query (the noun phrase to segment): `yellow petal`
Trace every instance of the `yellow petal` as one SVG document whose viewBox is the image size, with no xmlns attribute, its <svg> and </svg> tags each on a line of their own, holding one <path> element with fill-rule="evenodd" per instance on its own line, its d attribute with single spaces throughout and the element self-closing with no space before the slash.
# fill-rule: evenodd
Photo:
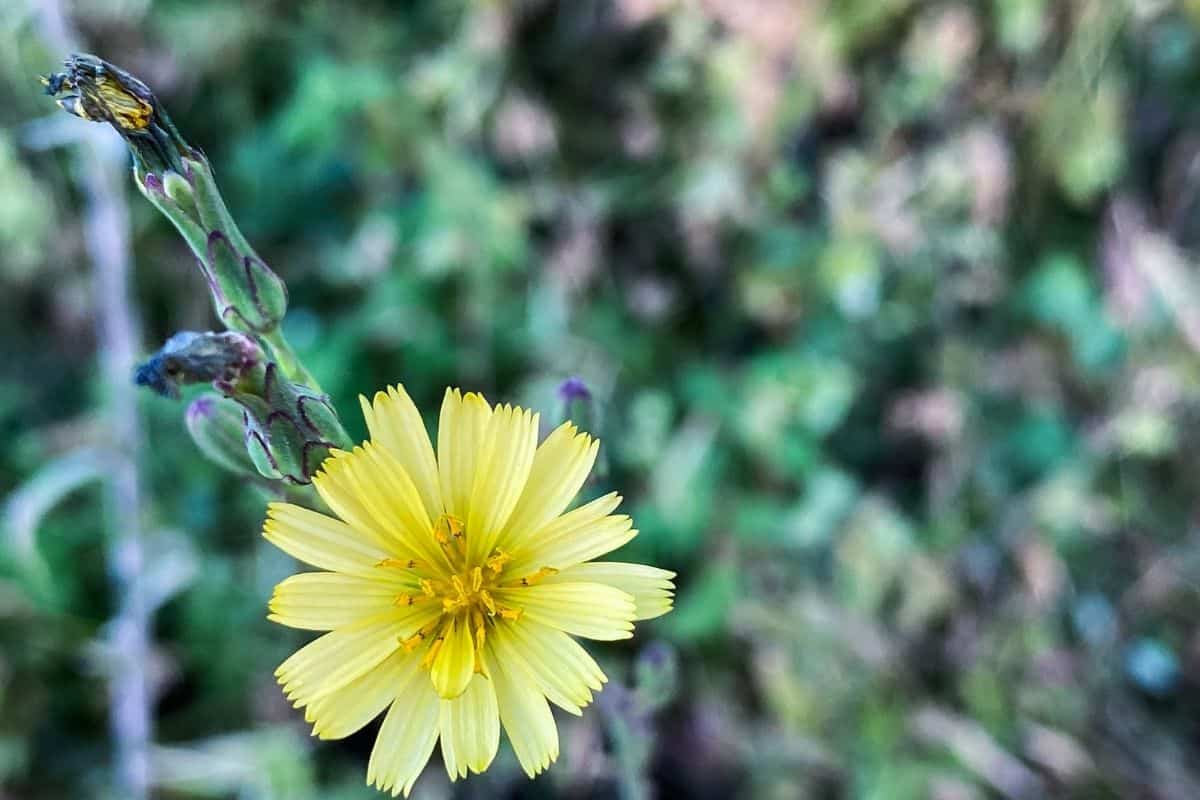
<svg viewBox="0 0 1200 800">
<path fill-rule="evenodd" d="M 382 570 L 375 569 L 376 577 L 365 577 L 328 572 L 304 573 L 291 576 L 276 586 L 270 602 L 268 619 L 295 628 L 311 630 L 330 630 L 351 624 L 360 619 L 387 612 L 392 609 L 397 595 L 411 590 L 403 580 Z"/>
<path fill-rule="evenodd" d="M 529 777 L 534 777 L 547 768 L 558 757 L 559 749 L 557 729 L 547 701 L 535 684 L 516 674 L 497 656 L 489 660 L 492 664 L 491 671 L 500 717 L 506 733 L 521 766 Z"/>
<path fill-rule="evenodd" d="M 295 558 L 322 569 L 363 576 L 376 574 L 378 561 L 393 555 L 373 538 L 365 535 L 340 520 L 288 503 L 270 503 L 268 507 L 268 515 L 262 532 L 266 539 Z"/>
<path fill-rule="evenodd" d="M 421 669 L 413 668 L 406 672 L 406 680 L 398 681 L 395 687 L 396 699 L 384 720 L 370 756 L 367 772 L 367 783 L 395 795 L 402 792 L 406 797 L 427 763 L 437 740 L 440 700 Z M 407 663 L 416 664 L 420 656 L 413 655 Z"/>
<path fill-rule="evenodd" d="M 432 540 L 432 524 L 416 489 L 403 467 L 382 448 L 368 443 L 336 458 L 328 459 L 313 480 L 313 485 L 332 510 L 356 529 L 370 531 L 393 555 L 429 562 L 442 556 Z"/>
<path fill-rule="evenodd" d="M 522 577 L 544 566 L 560 569 L 582 560 L 580 554 L 593 558 L 618 547 L 636 535 L 627 516 L 609 516 L 622 500 L 619 494 L 610 493 L 569 512 L 545 525 L 530 536 L 524 537 L 512 550 L 513 559 L 505 568 L 505 576 Z"/>
<path fill-rule="evenodd" d="M 444 636 L 430 670 L 430 674 L 435 689 L 442 698 L 454 698 L 462 694 L 467 688 L 474 674 L 475 664 L 475 644 L 471 629 L 465 620 L 454 620 L 442 630 Z"/>
<path fill-rule="evenodd" d="M 471 682 L 467 690 L 455 699 L 441 699 L 439 725 L 444 763 L 451 780 L 467 776 L 469 770 L 476 773 L 484 772 L 491 763 L 498 749 L 500 727 L 496 696 L 490 681 L 482 676 Z"/>
<path fill-rule="evenodd" d="M 581 562 L 589 560 L 612 551 L 633 539 L 638 533 L 629 517 L 624 515 L 613 515 L 584 526 L 563 531 L 541 542 L 533 558 L 539 559 L 542 565 L 551 566 L 561 571 Z M 521 574 L 514 570 L 510 573 L 515 576 Z"/>
<path fill-rule="evenodd" d="M 600 443 L 586 434 L 580 433 L 572 423 L 566 422 L 553 431 L 537 449 L 525 488 L 501 535 L 499 545 L 502 549 L 511 550 L 520 544 L 527 535 L 534 533 L 561 514 L 578 493 L 594 465 Z"/>
<path fill-rule="evenodd" d="M 592 701 L 592 689 L 599 689 L 605 677 L 593 660 L 575 641 L 560 631 L 522 619 L 517 621 L 501 624 L 492 629 L 488 639 L 497 660 L 503 662 L 508 673 L 534 682 L 550 702 L 575 715 L 581 714 L 581 709 Z"/>
<path fill-rule="evenodd" d="M 476 564 L 492 553 L 499 535 L 521 495 L 532 465 L 537 445 L 538 415 L 526 410 L 506 405 L 494 410 L 486 427 L 479 452 L 471 495 L 470 513 L 467 522 L 467 541 L 469 558 Z"/>
<path fill-rule="evenodd" d="M 435 520 L 443 512 L 435 454 L 420 414 L 402 385 L 397 385 L 384 392 L 376 393 L 373 404 L 368 404 L 366 397 L 359 397 L 371 440 L 385 449 L 403 468 L 414 484 L 428 517 Z"/>
<path fill-rule="evenodd" d="M 473 393 L 462 395 L 458 389 L 447 389 L 439 417 L 438 452 L 439 485 L 445 511 L 465 522 L 469 516 L 471 495 L 476 469 L 476 461 L 491 410 L 483 396 Z"/>
<path fill-rule="evenodd" d="M 378 665 L 343 687 L 315 701 L 306 708 L 305 719 L 314 725 L 313 733 L 322 739 L 341 739 L 357 731 L 381 713 L 397 697 L 397 688 L 417 674 L 419 658 L 415 655 L 398 650 Z"/>
<path fill-rule="evenodd" d="M 674 596 L 674 572 L 640 564 L 613 562 L 589 562 L 575 565 L 543 580 L 546 584 L 580 581 L 596 582 L 615 587 L 633 596 L 636 609 L 636 620 L 656 618 L 671 610 Z"/>
<path fill-rule="evenodd" d="M 280 665 L 275 674 L 289 699 L 298 707 L 306 705 L 323 696 L 344 686 L 381 662 L 399 648 L 399 640 L 412 634 L 419 627 L 435 618 L 440 610 L 431 604 L 426 606 L 417 606 L 410 610 L 397 610 L 363 620 L 324 635 L 300 649 Z"/>
<path fill-rule="evenodd" d="M 615 640 L 631 638 L 635 613 L 634 601 L 630 595 L 616 588 L 597 583 L 566 582 L 500 590 L 498 594 L 501 604 L 522 609 L 522 618 L 547 625 L 573 635 L 599 640 Z"/>
</svg>

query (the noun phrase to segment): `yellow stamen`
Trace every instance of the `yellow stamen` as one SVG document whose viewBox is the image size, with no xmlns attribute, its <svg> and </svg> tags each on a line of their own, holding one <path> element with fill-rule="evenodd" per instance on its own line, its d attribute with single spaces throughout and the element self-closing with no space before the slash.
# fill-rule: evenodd
<svg viewBox="0 0 1200 800">
<path fill-rule="evenodd" d="M 444 643 L 444 636 L 439 635 L 431 644 L 426 654 L 421 661 L 421 666 L 427 668 L 431 667 Z"/>
<path fill-rule="evenodd" d="M 510 555 L 498 549 L 493 552 L 493 554 L 485 563 L 490 570 L 497 575 L 501 572 L 503 568 L 511 559 Z"/>
<path fill-rule="evenodd" d="M 498 610 L 494 600 L 491 595 L 487 590 L 482 590 L 479 594 L 481 601 L 487 610 L 489 616 L 494 616 Z"/>
</svg>

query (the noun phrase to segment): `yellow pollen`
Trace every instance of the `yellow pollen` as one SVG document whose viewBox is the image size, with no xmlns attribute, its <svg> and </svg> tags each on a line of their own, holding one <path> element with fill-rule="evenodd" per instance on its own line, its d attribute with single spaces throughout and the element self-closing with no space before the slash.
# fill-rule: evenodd
<svg viewBox="0 0 1200 800">
<path fill-rule="evenodd" d="M 411 570 L 423 565 L 422 562 L 415 559 L 408 559 L 386 558 L 376 563 L 376 567 L 385 567 Z"/>
<path fill-rule="evenodd" d="M 406 639 L 401 640 L 401 645 L 406 652 L 411 652 L 417 647 L 426 639 L 428 635 L 440 625 L 440 621 L 435 621 L 432 623 L 428 624 Z"/>
<path fill-rule="evenodd" d="M 545 578 L 557 574 L 559 570 L 552 567 L 544 566 L 531 575 L 521 578 L 519 582 L 521 586 L 531 586 L 535 585 Z"/>
</svg>

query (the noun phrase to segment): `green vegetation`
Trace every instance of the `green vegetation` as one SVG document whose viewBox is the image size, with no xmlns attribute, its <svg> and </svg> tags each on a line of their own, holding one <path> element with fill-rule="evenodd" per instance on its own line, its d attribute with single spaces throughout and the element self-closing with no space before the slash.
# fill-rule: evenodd
<svg viewBox="0 0 1200 800">
<path fill-rule="evenodd" d="M 604 442 L 592 494 L 619 489 L 640 531 L 627 556 L 679 572 L 677 609 L 628 643 L 592 648 L 613 680 L 589 714 L 559 718 L 564 755 L 547 775 L 528 783 L 506 749 L 488 774 L 453 786 L 432 767 L 414 792 L 424 797 L 1003 798 L 1200 797 L 1200 537 L 1200 289 L 1193 256 L 1199 244 L 1200 2 L 829 0 L 582 0 L 251 3 L 93 0 L 68 9 L 82 47 L 143 76 L 191 144 L 204 150 L 241 232 L 290 290 L 283 333 L 358 440 L 365 434 L 356 397 L 402 381 L 431 422 L 447 384 L 576 420 Z M 35 80 L 67 55 L 39 3 L 0 10 L 0 488 L 0 797 L 121 797 L 109 692 L 119 655 L 121 533 L 102 485 L 112 465 L 114 385 L 104 371 L 87 172 L 104 155 L 89 126 L 55 110 Z M 138 392 L 144 591 L 154 611 L 145 670 L 153 691 L 152 785 L 161 798 L 373 798 L 361 781 L 375 726 L 342 742 L 316 742 L 273 682 L 273 668 L 308 637 L 266 622 L 266 598 L 293 564 L 260 537 L 265 494 L 199 455 L 185 425 L 183 401 Z M 132 301 L 144 357 L 177 331 L 220 329 L 188 246 L 121 172 L 119 204 L 129 212 Z M 569 376 L 582 377 L 593 397 L 566 405 L 555 389 Z"/>
</svg>

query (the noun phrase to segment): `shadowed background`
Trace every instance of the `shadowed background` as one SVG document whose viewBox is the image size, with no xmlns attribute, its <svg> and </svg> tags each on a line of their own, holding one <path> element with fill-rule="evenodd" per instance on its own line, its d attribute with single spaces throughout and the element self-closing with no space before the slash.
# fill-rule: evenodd
<svg viewBox="0 0 1200 800">
<path fill-rule="evenodd" d="M 431 422 L 447 384 L 536 408 L 547 425 L 569 414 L 605 444 L 590 493 L 619 489 L 641 533 L 624 554 L 679 572 L 677 611 L 640 627 L 634 641 L 593 648 L 612 681 L 582 720 L 559 714 L 563 756 L 546 776 L 527 782 L 505 745 L 490 772 L 451 787 L 435 757 L 414 795 L 432 798 L 1200 798 L 1200 470 L 1200 307 L 1194 254 L 1200 243 L 1200 2 L 1159 0 L 696 0 L 246 2 L 16 0 L 0 9 L 0 769 L 0 798 L 130 797 L 130 785 L 159 798 L 373 798 L 362 780 L 376 725 L 342 742 L 317 743 L 273 682 L 273 668 L 308 636 L 266 622 L 265 601 L 293 564 L 260 537 L 264 496 L 200 457 L 183 426 L 184 403 L 133 391 L 129 370 L 176 330 L 216 328 L 203 281 L 174 229 L 135 192 L 117 134 L 58 112 L 35 80 L 75 47 L 122 65 L 151 84 L 187 140 L 205 150 L 240 228 L 291 290 L 285 331 L 357 437 L 365 434 L 355 397 L 402 381 Z M 567 405 L 555 388 L 575 375 L 593 399 Z"/>
</svg>

